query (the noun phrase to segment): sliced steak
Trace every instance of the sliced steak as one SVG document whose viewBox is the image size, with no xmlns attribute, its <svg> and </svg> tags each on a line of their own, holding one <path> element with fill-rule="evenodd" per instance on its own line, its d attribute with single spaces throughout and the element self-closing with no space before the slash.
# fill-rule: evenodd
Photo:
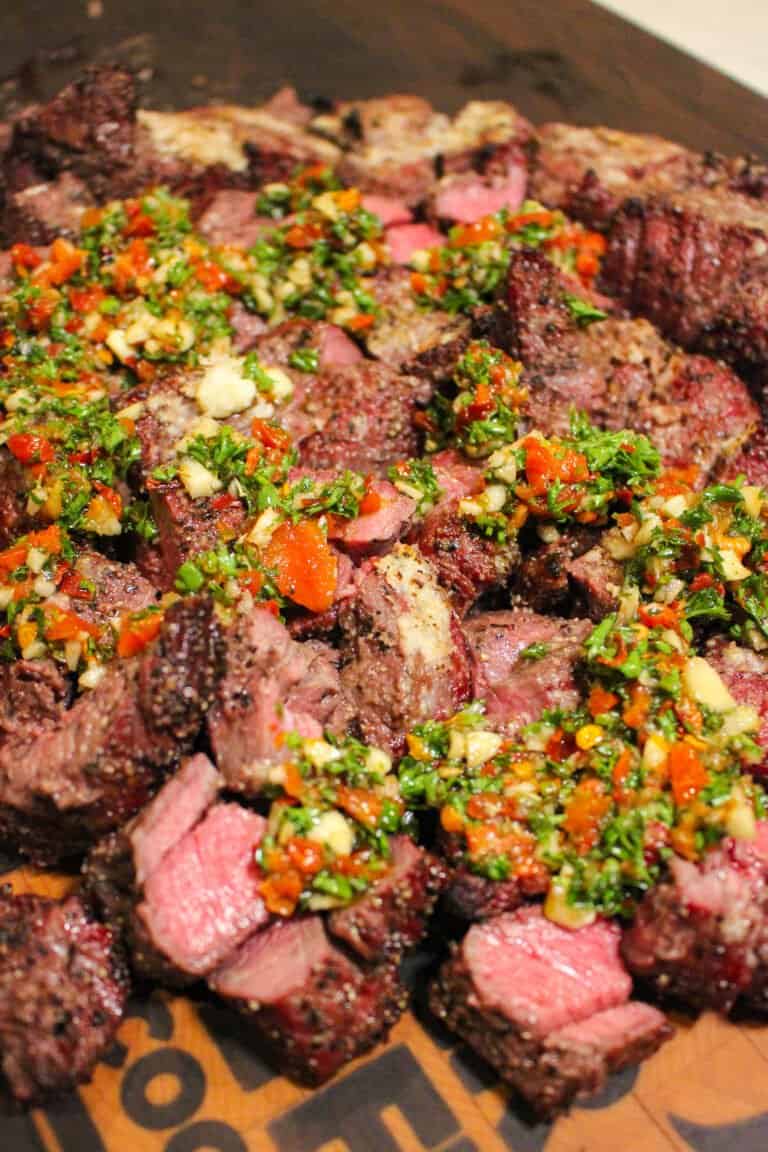
<svg viewBox="0 0 768 1152">
<path fill-rule="evenodd" d="M 154 798 L 128 824 L 104 838 L 91 850 L 83 867 L 83 878 L 85 890 L 100 910 L 103 919 L 120 930 L 135 968 L 139 971 L 172 986 L 184 985 L 194 978 L 188 973 L 182 972 L 152 938 L 144 921 L 137 914 L 137 907 L 143 897 L 144 885 L 158 870 L 168 855 L 200 822 L 217 799 L 223 781 L 206 756 L 198 754 L 189 759 L 163 786 Z M 168 935 L 168 914 L 163 917 L 162 899 L 158 916 Z M 173 939 L 173 924 L 169 935 Z"/>
<path fill-rule="evenodd" d="M 333 163 L 339 153 L 333 145 L 305 131 L 310 112 L 299 103 L 293 90 L 285 89 L 259 108 L 223 105 L 194 108 L 172 113 L 138 110 L 135 80 L 129 71 L 119 67 L 91 68 L 48 103 L 27 108 L 16 121 L 4 163 L 6 180 L 13 191 L 70 173 L 82 181 L 97 200 L 136 194 L 151 184 L 166 184 L 178 193 L 188 195 L 203 209 L 220 187 L 253 186 L 292 175 L 298 164 Z"/>
<path fill-rule="evenodd" d="M 78 555 L 74 565 L 74 576 L 81 582 L 73 605 L 81 617 L 100 626 L 123 615 L 141 611 L 156 602 L 158 594 L 155 586 L 142 576 L 137 567 L 129 562 L 117 562 L 91 550 L 84 550 Z"/>
<path fill-rule="evenodd" d="M 119 955 L 113 930 L 95 920 L 78 895 L 60 902 L 30 895 L 14 896 L 5 889 L 0 894 L 0 1070 L 14 1097 L 25 1103 L 68 1090 L 89 1079 L 95 1065 L 110 1046 L 122 1017 L 128 992 L 127 975 Z"/>
<path fill-rule="evenodd" d="M 673 856 L 667 877 L 644 897 L 630 926 L 623 932 L 622 955 L 632 975 L 659 995 L 690 1008 L 729 1012 L 740 995 L 750 988 L 758 964 L 756 951 L 764 929 L 768 867 L 768 825 L 762 823 L 755 842 L 726 841 L 697 863 Z"/>
<path fill-rule="evenodd" d="M 473 873 L 463 863 L 451 868 L 449 882 L 444 893 L 444 904 L 448 911 L 460 920 L 470 922 L 486 920 L 514 910 L 532 896 L 543 895 L 548 885 L 548 877 L 517 878 L 505 880 L 495 880 Z M 444 847 L 447 837 L 443 837 Z"/>
<path fill-rule="evenodd" d="M 391 842 L 392 859 L 389 871 L 371 890 L 349 906 L 332 912 L 328 920 L 329 931 L 366 961 L 379 961 L 385 957 L 399 958 L 403 952 L 420 942 L 437 898 L 446 881 L 446 868 L 436 857 L 418 846 L 408 836 L 396 836 Z"/>
<path fill-rule="evenodd" d="M 458 501 L 443 504 L 427 515 L 422 523 L 417 525 L 408 538 L 431 563 L 441 584 L 450 594 L 454 608 L 462 617 L 485 594 L 506 586 L 519 561 L 519 549 L 514 538 L 502 543 L 485 535 L 458 511 Z"/>
<path fill-rule="evenodd" d="M 768 756 L 768 657 L 744 646 L 716 637 L 707 644 L 706 657 L 709 662 L 718 672 L 737 703 L 753 707 L 759 716 L 760 724 L 757 739 L 765 754 L 765 758 L 761 765 L 752 767 L 754 772 L 762 774 L 766 771 Z"/>
<path fill-rule="evenodd" d="M 441 970 L 431 989 L 430 1002 L 434 1012 L 488 1061 L 502 1078 L 512 1085 L 538 1115 L 550 1116 L 601 1089 L 610 1074 L 653 1053 L 672 1032 L 662 1014 L 647 1005 L 628 1003 L 631 982 L 618 957 L 619 932 L 615 925 L 600 921 L 577 931 L 568 931 L 547 921 L 538 908 L 527 908 L 473 927 Z"/>
<path fill-rule="evenodd" d="M 397 545 L 388 555 L 366 563 L 361 570 L 357 594 L 342 604 L 339 616 L 342 633 L 342 683 L 361 734 L 368 743 L 396 752 L 403 748 L 405 733 L 417 723 L 450 715 L 469 697 L 470 679 L 466 645 L 446 592 L 439 586 L 435 572 L 417 550 L 405 545 Z"/>
<path fill-rule="evenodd" d="M 601 277 L 602 287 L 634 312 L 648 317 L 669 337 L 684 346 L 719 356 L 740 367 L 763 369 L 768 362 L 768 294 L 765 285 L 768 262 L 768 205 L 724 188 L 688 190 L 679 194 L 627 200 L 612 221 Z"/>
<path fill-rule="evenodd" d="M 415 516 L 416 502 L 408 496 L 401 494 L 388 480 L 375 480 L 370 483 L 369 489 L 378 500 L 379 507 L 350 520 L 339 519 L 329 528 L 329 538 L 356 559 L 388 551 L 390 547 L 404 535 L 408 526 Z M 334 475 L 329 472 L 329 479 Z"/>
<path fill-rule="evenodd" d="M 216 192 L 196 221 L 196 228 L 210 244 L 249 248 L 267 232 L 275 228 L 276 222 L 270 218 L 257 215 L 256 205 L 257 197 L 255 192 L 240 188 L 222 188 Z"/>
<path fill-rule="evenodd" d="M 687 186 L 701 169 L 702 159 L 681 146 L 654 135 L 627 133 L 603 127 L 590 128 L 558 123 L 541 125 L 538 134 L 539 145 L 531 178 L 531 194 L 546 205 L 559 208 L 592 227 L 606 227 L 626 196 L 641 195 L 649 187 L 676 189 Z"/>
<path fill-rule="evenodd" d="M 317 353 L 319 371 L 357 363 L 362 359 L 362 353 L 356 344 L 338 326 L 322 321 L 312 321 L 299 318 L 294 318 L 270 328 L 255 341 L 255 349 L 258 353 L 260 361 L 267 365 L 275 365 L 287 370 L 291 368 L 291 357 L 296 353 L 310 351 Z M 299 378 L 309 379 L 311 387 L 315 373 L 300 373 Z"/>
<path fill-rule="evenodd" d="M 49 862 L 84 852 L 95 840 L 132 816 L 147 800 L 166 771 L 191 747 L 211 703 L 221 664 L 219 631 L 211 601 L 194 598 L 174 604 L 167 612 L 157 643 L 138 658 L 113 664 L 95 689 L 40 727 L 18 732 L 0 748 L 0 836 L 37 861 Z"/>
<path fill-rule="evenodd" d="M 182 976 L 200 977 L 209 973 L 254 932 L 268 922 L 269 914 L 259 894 L 263 876 L 255 863 L 254 854 L 264 834 L 266 822 L 261 816 L 236 804 L 218 803 L 209 809 L 206 815 L 170 849 L 148 876 L 143 886 L 143 898 L 136 910 L 136 916 L 153 948 Z"/>
<path fill-rule="evenodd" d="M 726 480 L 731 480 L 741 475 L 745 477 L 747 484 L 759 486 L 768 489 L 768 426 L 763 422 L 758 427 L 752 437 L 745 443 L 740 452 L 728 460 L 722 476 Z"/>
<path fill-rule="evenodd" d="M 408 265 L 414 253 L 418 251 L 438 247 L 444 243 L 445 237 L 431 225 L 424 223 L 409 223 L 390 227 L 386 231 L 385 238 L 391 260 L 397 265 Z"/>
<path fill-rule="evenodd" d="M 27 500 L 28 480 L 23 467 L 11 454 L 4 445 L 0 450 L 0 549 L 6 548 L 18 537 L 30 529 L 33 522 L 27 511 Z"/>
<path fill-rule="evenodd" d="M 364 335 L 365 345 L 371 355 L 394 367 L 399 367 L 445 345 L 452 345 L 455 340 L 469 333 L 470 323 L 466 318 L 436 309 L 425 309 L 419 306 L 411 288 L 410 273 L 406 268 L 392 266 L 371 277 L 373 292 L 380 308 L 380 312 L 373 327 Z"/>
<path fill-rule="evenodd" d="M 582 655 L 582 645 L 591 628 L 590 622 L 583 620 L 567 620 L 542 616 L 526 609 L 483 613 L 466 621 L 464 627 L 473 662 L 473 697 L 485 701 L 487 719 L 494 729 L 512 734 L 531 722 L 546 708 L 572 709 L 578 705 L 579 694 L 574 675 L 575 668 Z"/>
<path fill-rule="evenodd" d="M 320 737 L 324 729 L 342 731 L 345 725 L 346 711 L 340 684 L 337 653 L 319 641 L 298 642 L 291 637 L 285 626 L 266 610 L 256 609 L 248 616 L 236 620 L 226 636 L 226 669 L 208 718 L 208 730 L 215 760 L 229 788 L 255 795 L 260 792 L 268 779 L 270 769 L 285 760 L 291 753 L 285 742 L 285 734 L 295 732 L 306 738 Z"/>
<path fill-rule="evenodd" d="M 235 539 L 243 530 L 246 522 L 245 507 L 238 501 L 232 501 L 223 508 L 219 507 L 215 497 L 193 499 L 178 480 L 156 481 L 150 478 L 148 485 L 151 506 L 158 534 L 154 542 L 138 554 L 138 562 L 143 572 L 156 582 L 161 591 L 173 591 L 179 567 L 186 561 L 201 552 L 216 549 L 223 541 Z"/>
<path fill-rule="evenodd" d="M 256 1030 L 283 1069 L 304 1083 L 319 1084 L 331 1077 L 342 1065 L 384 1040 L 406 1006 L 407 994 L 399 983 L 395 966 L 388 963 L 363 969 L 330 942 L 319 916 L 281 921 L 255 936 L 208 980 L 212 989 L 252 1017 Z"/>
</svg>

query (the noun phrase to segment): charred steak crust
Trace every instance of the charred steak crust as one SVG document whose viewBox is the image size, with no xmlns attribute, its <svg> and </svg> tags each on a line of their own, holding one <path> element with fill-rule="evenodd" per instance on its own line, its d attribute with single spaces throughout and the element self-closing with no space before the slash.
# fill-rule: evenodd
<svg viewBox="0 0 768 1152">
<path fill-rule="evenodd" d="M 220 634 L 211 600 L 197 597 L 178 602 L 168 609 L 157 645 L 136 659 L 114 664 L 94 690 L 79 699 L 69 711 L 62 710 L 41 729 L 20 733 L 0 747 L 0 836 L 43 865 L 84 853 L 96 840 L 131 818 L 151 797 L 166 772 L 189 750 L 202 725 L 221 671 Z"/>
<path fill-rule="evenodd" d="M 208 980 L 212 988 L 252 1019 L 258 1034 L 280 1068 L 300 1081 L 312 1085 L 323 1083 L 344 1064 L 381 1042 L 407 1006 L 407 994 L 398 977 L 396 965 L 388 961 L 372 966 L 362 966 L 329 941 L 321 918 L 312 916 L 292 923 L 279 923 L 248 942 L 234 958 Z M 262 987 L 260 982 L 273 973 L 275 963 L 280 967 L 269 987 Z"/>
<path fill-rule="evenodd" d="M 447 881 L 447 868 L 436 856 L 420 848 L 403 836 L 393 841 L 391 870 L 372 889 L 347 907 L 332 912 L 328 919 L 328 930 L 364 960 L 378 962 L 385 957 L 398 958 L 407 950 L 420 942 L 436 901 Z"/>
<path fill-rule="evenodd" d="M 79 895 L 60 902 L 30 895 L 14 896 L 2 889 L 0 901 L 0 1068 L 14 1096 L 26 1103 L 52 1093 L 63 1092 L 89 1079 L 95 1064 L 108 1047 L 121 1020 L 128 991 L 128 979 L 113 929 L 98 922 Z"/>
</svg>

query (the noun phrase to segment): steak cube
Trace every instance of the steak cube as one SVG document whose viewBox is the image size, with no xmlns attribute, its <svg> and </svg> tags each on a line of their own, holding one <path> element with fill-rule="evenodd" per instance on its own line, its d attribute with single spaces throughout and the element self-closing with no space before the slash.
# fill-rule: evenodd
<svg viewBox="0 0 768 1152">
<path fill-rule="evenodd" d="M 94 1066 L 109 1047 L 121 1020 L 128 992 L 127 976 L 111 929 L 97 922 L 77 895 L 60 902 L 30 895 L 13 897 L 6 889 L 0 892 L 0 1068 L 13 1095 L 25 1104 L 49 1093 L 60 1093 L 90 1078 Z"/>
<path fill-rule="evenodd" d="M 328 1079 L 345 1063 L 383 1041 L 405 1007 L 407 997 L 398 980 L 395 966 L 388 963 L 364 970 L 330 942 L 319 916 L 282 921 L 253 937 L 208 980 L 212 989 L 251 1016 L 258 1036 L 265 1042 L 282 1069 L 303 1082 L 316 1085 Z"/>
<path fill-rule="evenodd" d="M 765 914 L 768 867 L 768 824 L 759 825 L 757 838 L 753 843 L 727 840 L 697 863 L 676 857 L 670 862 L 669 875 L 644 897 L 622 940 L 622 955 L 631 973 L 659 995 L 687 1007 L 728 1012 L 752 984 L 758 964 L 756 950 L 762 937 Z"/>
<path fill-rule="evenodd" d="M 396 753 L 403 747 L 405 734 L 411 727 L 428 719 L 450 716 L 469 697 L 470 685 L 466 643 L 445 591 L 439 586 L 435 572 L 415 548 L 398 544 L 390 554 L 363 565 L 356 595 L 341 605 L 339 619 L 343 631 L 341 683 L 363 738 L 369 743 Z"/>
<path fill-rule="evenodd" d="M 436 900 L 445 883 L 446 871 L 441 862 L 430 853 L 420 848 L 408 836 L 396 836 L 391 843 L 392 858 L 389 871 L 370 890 L 347 907 L 332 911 L 328 921 L 329 931 L 366 961 L 377 961 L 387 956 L 395 958 L 421 941 Z"/>
<path fill-rule="evenodd" d="M 336 653 L 320 641 L 300 642 L 292 639 L 285 626 L 267 611 L 256 609 L 248 616 L 236 620 L 226 636 L 226 673 L 218 688 L 216 699 L 208 717 L 208 729 L 216 763 L 229 788 L 255 795 L 261 791 L 268 778 L 270 768 L 288 758 L 290 754 L 284 735 L 293 731 L 306 738 L 319 738 L 326 728 L 339 732 L 345 728 L 346 710 L 340 682 Z"/>
<path fill-rule="evenodd" d="M 168 608 L 158 642 L 135 659 L 113 663 L 94 690 L 80 697 L 68 712 L 63 706 L 50 715 L 43 726 L 15 730 L 12 738 L 0 747 L 0 836 L 36 860 L 48 862 L 81 854 L 98 838 L 123 823 L 144 805 L 164 775 L 192 745 L 209 707 L 220 670 L 219 630 L 211 600 L 191 597 Z"/>
<path fill-rule="evenodd" d="M 559 707 L 568 710 L 576 707 L 580 698 L 574 676 L 574 669 L 582 654 L 582 644 L 592 627 L 586 620 L 563 620 L 539 615 L 526 609 L 482 613 L 465 621 L 464 629 L 473 661 L 473 697 L 485 701 L 487 719 L 494 729 L 512 734 L 537 718 L 543 709 Z"/>
<path fill-rule="evenodd" d="M 153 947 L 182 975 L 200 977 L 210 972 L 255 931 L 267 922 L 269 916 L 260 894 L 262 875 L 255 862 L 254 854 L 264 834 L 266 823 L 261 816 L 235 804 L 218 803 L 184 836 L 171 848 L 146 880 L 136 916 Z"/>
</svg>

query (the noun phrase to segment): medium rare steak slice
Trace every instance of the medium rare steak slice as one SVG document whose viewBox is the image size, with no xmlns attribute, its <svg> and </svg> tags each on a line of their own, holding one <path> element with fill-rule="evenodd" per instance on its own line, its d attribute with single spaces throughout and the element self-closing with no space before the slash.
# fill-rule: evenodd
<svg viewBox="0 0 768 1152">
<path fill-rule="evenodd" d="M 673 856 L 667 877 L 644 897 L 622 939 L 622 955 L 632 975 L 659 995 L 688 1007 L 729 1012 L 740 995 L 750 988 L 758 964 L 756 950 L 762 937 L 765 915 L 768 866 L 768 825 L 761 822 L 755 842 L 727 840 L 697 863 Z"/>
<path fill-rule="evenodd" d="M 662 1014 L 646 1005 L 628 1003 L 632 983 L 618 956 L 619 932 L 615 925 L 600 921 L 574 932 L 547 922 L 538 908 L 525 908 L 472 927 L 440 972 L 430 991 L 431 1009 L 476 1050 L 541 1116 L 550 1116 L 600 1089 L 612 1072 L 653 1053 L 671 1032 Z"/>
<path fill-rule="evenodd" d="M 122 828 L 101 840 L 90 852 L 83 868 L 84 888 L 100 910 L 103 919 L 120 930 L 136 969 L 172 986 L 184 985 L 194 979 L 187 973 L 181 972 L 153 941 L 143 921 L 135 913 L 142 896 L 144 885 L 159 868 L 169 854 L 200 822 L 217 799 L 223 782 L 208 758 L 199 753 L 185 762 L 138 815 Z"/>
<path fill-rule="evenodd" d="M 257 608 L 249 616 L 236 619 L 226 635 L 226 669 L 208 718 L 208 728 L 215 761 L 229 788 L 256 796 L 268 781 L 270 771 L 290 756 L 285 735 L 293 731 L 306 738 L 320 737 L 325 729 L 344 731 L 346 711 L 340 683 L 337 653 L 320 641 L 299 642 L 291 638 L 285 626 L 266 610 Z"/>
<path fill-rule="evenodd" d="M 693 189 L 673 195 L 627 200 L 612 221 L 600 284 L 626 307 L 652 320 L 665 334 L 683 346 L 719 356 L 738 366 L 763 369 L 768 362 L 768 292 L 765 287 L 767 266 L 768 204 L 723 188 Z"/>
<path fill-rule="evenodd" d="M 356 559 L 385 552 L 404 535 L 408 525 L 415 517 L 416 501 L 401 493 L 388 480 L 373 480 L 368 487 L 377 499 L 378 507 L 351 520 L 338 519 L 329 529 L 329 538 Z M 334 474 L 329 472 L 328 479 Z"/>
<path fill-rule="evenodd" d="M 385 269 L 371 278 L 373 292 L 381 310 L 372 329 L 363 334 L 366 348 L 371 355 L 395 368 L 405 365 L 419 357 L 468 335 L 471 323 L 465 318 L 435 309 L 426 310 L 420 307 L 411 289 L 411 273 L 405 268 L 393 266 Z"/>
<path fill-rule="evenodd" d="M 449 716 L 470 696 L 470 674 L 465 641 L 446 593 L 438 584 L 436 573 L 415 548 L 398 544 L 389 555 L 365 563 L 361 571 L 356 595 L 341 605 L 339 619 L 342 631 L 342 685 L 362 737 L 369 743 L 396 753 L 403 748 L 405 732 L 424 720 Z"/>
<path fill-rule="evenodd" d="M 96 921 L 78 895 L 60 902 L 30 895 L 13 896 L 5 888 L 0 893 L 0 1070 L 14 1096 L 23 1103 L 33 1101 L 51 1093 L 61 1093 L 90 1078 L 94 1066 L 110 1046 L 122 1017 L 128 990 L 128 981 L 112 929 Z"/>
<path fill-rule="evenodd" d="M 755 737 L 766 755 L 763 763 L 751 769 L 758 774 L 765 773 L 768 759 L 768 657 L 744 646 L 716 637 L 707 644 L 706 659 L 718 672 L 737 704 L 751 706 L 757 711 L 761 725 Z"/>
<path fill-rule="evenodd" d="M 330 942 L 319 916 L 282 921 L 253 937 L 232 958 L 209 979 L 211 988 L 252 1017 L 256 1033 L 265 1043 L 283 1069 L 303 1082 L 316 1085 L 328 1079 L 345 1063 L 383 1041 L 405 1008 L 408 996 L 398 981 L 396 967 L 389 963 L 363 969 Z"/>
<path fill-rule="evenodd" d="M 254 861 L 254 854 L 264 834 L 266 823 L 263 817 L 236 804 L 218 803 L 168 851 L 160 862 L 149 874 L 143 886 L 143 898 L 136 910 L 136 918 L 153 949 L 181 976 L 202 977 L 221 964 L 228 955 L 268 921 L 269 914 L 259 894 L 263 876 Z M 149 956 L 133 956 L 148 976 L 154 974 Z"/>
<path fill-rule="evenodd" d="M 506 308 L 499 309 L 496 321 L 497 337 L 506 349 L 523 362 L 529 394 L 528 414 L 533 426 L 546 433 L 568 433 L 571 408 L 583 409 L 597 426 L 614 429 L 631 428 L 647 434 L 659 448 L 664 465 L 698 464 L 703 478 L 741 446 L 758 424 L 759 414 L 743 382 L 724 365 L 704 357 L 685 355 L 662 339 L 658 332 L 644 321 L 609 317 L 581 329 L 568 308 L 568 292 L 559 274 L 540 252 L 522 251 L 512 255 L 508 277 Z"/>
<path fill-rule="evenodd" d="M 57 713 L 42 726 L 17 732 L 0 747 L 0 836 L 37 861 L 48 862 L 77 855 L 87 849 L 97 838 L 129 819 L 147 800 L 164 774 L 192 744 L 211 701 L 220 670 L 219 632 L 211 601 L 191 598 L 169 608 L 157 643 L 136 659 L 114 663 L 94 690 L 78 699 L 71 709 Z"/>
<path fill-rule="evenodd" d="M 328 920 L 328 930 L 367 962 L 378 961 L 385 957 L 397 958 L 422 939 L 436 900 L 446 881 L 446 868 L 435 856 L 416 845 L 409 837 L 400 835 L 391 841 L 392 858 L 390 870 L 370 891 L 348 906 L 332 912 Z"/>
<path fill-rule="evenodd" d="M 278 366 L 284 369 L 295 369 L 290 360 L 303 352 L 316 354 L 319 371 L 359 362 L 363 358 L 360 349 L 340 327 L 324 321 L 312 321 L 299 318 L 294 318 L 270 328 L 257 339 L 254 346 L 263 365 Z M 312 381 L 317 372 L 301 372 L 297 378 Z"/>
<path fill-rule="evenodd" d="M 473 697 L 485 701 L 487 720 L 494 729 L 513 734 L 535 719 L 543 709 L 559 707 L 567 710 L 577 706 L 580 699 L 573 672 L 582 655 L 582 645 L 592 626 L 586 620 L 566 620 L 538 615 L 524 608 L 502 611 L 483 613 L 466 621 L 464 627 L 473 662 Z"/>
</svg>

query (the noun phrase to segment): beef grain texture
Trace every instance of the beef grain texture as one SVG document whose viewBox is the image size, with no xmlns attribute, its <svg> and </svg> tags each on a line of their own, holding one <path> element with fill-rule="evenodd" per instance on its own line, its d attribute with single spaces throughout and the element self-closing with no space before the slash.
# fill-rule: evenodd
<svg viewBox="0 0 768 1152">
<path fill-rule="evenodd" d="M 63 1092 L 89 1079 L 94 1066 L 109 1046 L 121 1020 L 128 991 L 127 974 L 118 952 L 115 932 L 97 921 L 78 895 L 61 902 L 31 895 L 13 896 L 3 889 L 0 893 L 0 1068 L 14 1096 L 25 1104 L 52 1093 Z"/>
</svg>

